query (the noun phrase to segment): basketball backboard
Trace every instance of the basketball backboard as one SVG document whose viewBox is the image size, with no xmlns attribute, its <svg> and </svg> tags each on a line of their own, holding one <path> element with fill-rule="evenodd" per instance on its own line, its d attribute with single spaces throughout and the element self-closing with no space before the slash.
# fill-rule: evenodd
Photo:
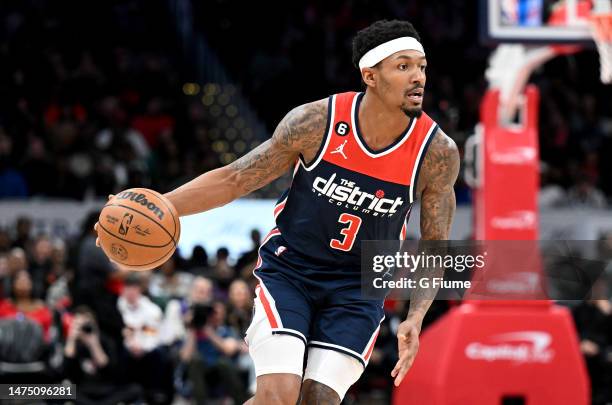
<svg viewBox="0 0 612 405">
<path fill-rule="evenodd" d="M 559 43 L 566 43 L 583 44 L 592 43 L 592 34 L 590 30 L 588 19 L 591 14 L 595 12 L 599 13 L 610 12 L 611 0 L 480 0 L 480 31 L 482 40 L 486 43 L 492 44 L 499 43 L 542 43 L 546 44 Z"/>
</svg>

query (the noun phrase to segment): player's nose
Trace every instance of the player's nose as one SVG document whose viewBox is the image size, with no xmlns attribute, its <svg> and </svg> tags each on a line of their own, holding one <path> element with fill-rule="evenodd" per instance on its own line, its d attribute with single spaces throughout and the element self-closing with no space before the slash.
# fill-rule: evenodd
<svg viewBox="0 0 612 405">
<path fill-rule="evenodd" d="M 417 71 L 412 75 L 411 80 L 411 85 L 419 84 L 423 87 L 425 83 L 426 76 L 424 71 L 417 69 Z"/>
</svg>

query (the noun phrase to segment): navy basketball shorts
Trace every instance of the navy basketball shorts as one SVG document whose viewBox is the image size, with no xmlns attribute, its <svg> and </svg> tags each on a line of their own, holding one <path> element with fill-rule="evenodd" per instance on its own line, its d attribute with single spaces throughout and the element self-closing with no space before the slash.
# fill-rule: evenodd
<svg viewBox="0 0 612 405">
<path fill-rule="evenodd" d="M 334 389 L 342 399 L 348 389 L 360 376 L 369 361 L 384 315 L 382 300 L 367 300 L 362 298 L 359 273 L 354 271 L 345 273 L 319 265 L 310 264 L 307 257 L 291 249 L 286 243 L 278 229 L 274 229 L 263 241 L 254 274 L 259 280 L 253 320 L 245 338 L 254 361 L 257 375 L 277 373 L 291 373 L 318 381 Z M 304 355 L 307 349 L 306 368 L 304 372 Z"/>
</svg>

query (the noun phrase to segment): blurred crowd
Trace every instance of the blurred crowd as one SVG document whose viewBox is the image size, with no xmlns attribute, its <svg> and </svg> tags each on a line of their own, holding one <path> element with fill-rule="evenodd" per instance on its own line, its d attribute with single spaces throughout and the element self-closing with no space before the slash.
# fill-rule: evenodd
<svg viewBox="0 0 612 405">
<path fill-rule="evenodd" d="M 126 272 L 116 268 L 96 245 L 93 227 L 99 213 L 93 212 L 83 221 L 81 234 L 69 239 L 52 239 L 44 234 L 34 235 L 31 220 L 25 217 L 18 218 L 11 230 L 0 230 L 0 377 L 3 382 L 56 383 L 69 381 L 79 386 L 79 403 L 104 404 L 126 403 L 177 404 L 240 404 L 253 394 L 256 384 L 253 366 L 243 339 L 251 320 L 257 280 L 251 274 L 257 260 L 261 236 L 257 230 L 251 231 L 252 249 L 241 253 L 235 262 L 230 262 L 228 249 L 220 247 L 211 258 L 202 246 L 195 246 L 191 252 L 177 252 L 165 263 L 152 272 Z M 612 398 L 612 305 L 609 300 L 598 299 L 575 303 L 572 308 L 582 351 L 591 377 L 594 405 L 607 404 Z M 388 300 L 385 305 L 385 317 L 367 369 L 361 379 L 347 394 L 344 404 L 388 404 L 393 386 L 389 373 L 397 360 L 397 327 L 407 314 L 407 302 Z M 424 322 L 424 330 L 455 303 L 435 300 Z"/>
<path fill-rule="evenodd" d="M 197 246 L 187 254 L 176 253 L 170 260 L 152 272 L 125 272 L 114 267 L 95 244 L 93 225 L 97 220 L 97 211 L 83 222 L 82 233 L 72 240 L 51 239 L 45 235 L 33 235 L 31 221 L 24 217 L 17 219 L 13 232 L 0 231 L 0 328 L 0 379 L 6 382 L 23 382 L 54 383 L 69 381 L 79 386 L 79 403 L 106 404 L 141 402 L 159 404 L 191 402 L 201 404 L 240 404 L 253 394 L 255 387 L 254 368 L 243 339 L 251 320 L 256 279 L 252 275 L 261 238 L 259 232 L 251 231 L 252 249 L 241 254 L 235 263 L 230 263 L 228 249 L 220 248 L 211 259 L 203 247 Z M 360 382 L 349 392 L 346 403 L 388 403 L 393 380 L 388 375 L 397 360 L 396 327 L 408 311 L 404 302 L 389 302 L 386 316 L 367 370 Z M 431 312 L 426 325 L 446 310 L 446 303 L 437 303 Z"/>
<path fill-rule="evenodd" d="M 180 89 L 193 78 L 193 63 L 181 51 L 182 45 L 176 32 L 188 28 L 175 26 L 165 3 L 130 0 L 115 2 L 94 1 L 83 4 L 27 0 L 0 4 L 0 83 L 4 91 L 0 95 L 0 198 L 51 197 L 79 199 L 101 196 L 136 185 L 165 191 L 225 162 L 219 151 L 229 148 L 226 140 L 215 149 L 210 135 L 216 119 L 207 114 L 199 93 L 188 97 Z M 241 4 L 242 13 L 235 13 L 236 1 L 191 2 L 194 33 L 202 34 L 268 129 L 272 129 L 291 107 L 337 92 L 360 89 L 359 74 L 351 64 L 351 39 L 355 32 L 378 18 L 408 19 L 415 24 L 428 51 L 428 81 L 424 108 L 461 147 L 478 122 L 479 104 L 486 87 L 484 73 L 492 47 L 482 46 L 477 35 L 477 7 L 459 0 L 441 2 L 347 0 L 336 2 L 301 0 L 268 10 L 258 19 L 251 18 L 260 6 L 257 2 Z M 598 81 L 598 55 L 591 49 L 571 57 L 560 57 L 542 67 L 530 78 L 541 90 L 540 136 L 543 190 L 541 200 L 543 207 L 574 206 L 601 208 L 609 205 L 612 194 L 612 162 L 604 157 L 612 154 L 612 112 L 609 101 L 609 88 Z M 455 190 L 459 204 L 472 202 L 470 192 L 461 175 Z M 232 159 L 244 153 L 247 148 L 243 146 L 229 155 Z"/>
<path fill-rule="evenodd" d="M 27 0 L 18 2 L 3 2 L 0 6 L 0 96 L 0 198 L 53 197 L 79 200 L 101 196 L 132 186 L 145 186 L 161 190 L 168 190 L 202 172 L 218 166 L 218 158 L 211 150 L 202 116 L 202 104 L 190 107 L 182 98 L 181 62 L 175 37 L 175 32 L 163 3 L 138 1 L 69 3 Z"/>
</svg>

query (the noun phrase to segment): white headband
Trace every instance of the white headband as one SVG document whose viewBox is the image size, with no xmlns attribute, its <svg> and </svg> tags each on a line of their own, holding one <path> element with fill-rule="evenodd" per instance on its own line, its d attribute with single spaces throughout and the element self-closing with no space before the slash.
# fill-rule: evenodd
<svg viewBox="0 0 612 405">
<path fill-rule="evenodd" d="M 389 56 L 399 51 L 406 50 L 415 50 L 425 54 L 423 47 L 417 39 L 412 37 L 400 37 L 379 45 L 365 53 L 359 62 L 359 67 L 360 69 L 373 67 L 378 63 Z"/>
</svg>

